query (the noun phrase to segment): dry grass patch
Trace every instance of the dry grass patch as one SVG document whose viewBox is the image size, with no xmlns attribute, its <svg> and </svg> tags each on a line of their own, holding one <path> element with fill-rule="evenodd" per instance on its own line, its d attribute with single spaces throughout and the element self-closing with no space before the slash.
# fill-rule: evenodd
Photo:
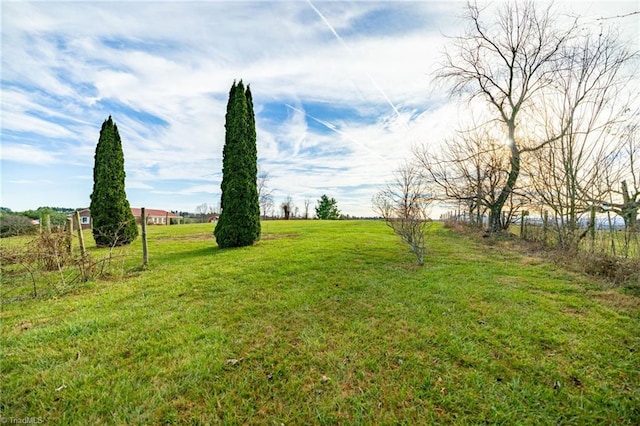
<svg viewBox="0 0 640 426">
<path fill-rule="evenodd" d="M 260 241 L 266 241 L 284 239 L 288 239 L 295 238 L 299 236 L 299 233 L 263 233 L 260 238 Z"/>
<path fill-rule="evenodd" d="M 587 293 L 588 297 L 616 310 L 617 311 L 638 315 L 640 314 L 640 297 L 633 295 L 622 293 L 619 290 L 613 289 L 598 291 L 590 289 Z"/>
</svg>

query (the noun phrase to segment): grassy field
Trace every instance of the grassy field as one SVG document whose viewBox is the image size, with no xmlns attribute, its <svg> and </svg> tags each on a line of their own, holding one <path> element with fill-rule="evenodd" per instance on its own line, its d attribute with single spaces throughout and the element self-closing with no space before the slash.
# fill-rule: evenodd
<svg viewBox="0 0 640 426">
<path fill-rule="evenodd" d="M 4 302 L 1 313 L 2 337 L 0 416 L 6 419 L 32 417 L 49 424 L 314 424 L 640 424 L 640 300 L 562 270 L 541 260 L 466 239 L 436 224 L 431 228 L 425 266 L 417 267 L 411 254 L 382 222 L 273 221 L 263 223 L 263 239 L 250 248 L 218 250 L 209 224 L 149 228 L 150 268 L 144 272 L 136 268 L 141 262 L 140 240 L 128 249 L 123 278 L 92 281 L 62 295 Z"/>
</svg>

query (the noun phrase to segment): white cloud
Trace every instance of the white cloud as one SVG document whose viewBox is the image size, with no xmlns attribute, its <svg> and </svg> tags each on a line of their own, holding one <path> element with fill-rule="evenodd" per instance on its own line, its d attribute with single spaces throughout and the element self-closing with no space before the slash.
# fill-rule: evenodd
<svg viewBox="0 0 640 426">
<path fill-rule="evenodd" d="M 41 179 L 33 180 L 24 179 L 20 180 L 12 180 L 8 182 L 12 184 L 23 185 L 34 185 L 51 184 L 54 182 L 53 181 L 46 179 Z"/>
<path fill-rule="evenodd" d="M 143 182 L 131 179 L 127 179 L 125 183 L 125 184 L 126 189 L 153 189 L 153 186 L 150 185 Z"/>
<path fill-rule="evenodd" d="M 0 158 L 4 161 L 11 161 L 21 163 L 43 165 L 53 164 L 61 161 L 55 154 L 43 149 L 24 144 L 9 144 L 3 143 Z M 22 179 L 15 179 L 9 178 L 10 182 L 26 181 Z M 7 178 L 4 176 L 3 180 Z"/>
</svg>

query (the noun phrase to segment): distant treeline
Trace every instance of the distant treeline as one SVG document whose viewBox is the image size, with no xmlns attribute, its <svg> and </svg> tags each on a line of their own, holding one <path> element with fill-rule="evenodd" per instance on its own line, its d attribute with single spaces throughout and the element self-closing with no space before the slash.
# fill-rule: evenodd
<svg viewBox="0 0 640 426">
<path fill-rule="evenodd" d="M 35 220 L 44 218 L 45 216 L 49 216 L 52 224 L 55 225 L 63 225 L 66 221 L 67 215 L 74 212 L 74 208 L 43 206 L 45 207 L 39 207 L 35 210 L 13 211 L 9 208 L 5 207 L 0 207 L 0 217 L 3 217 L 7 215 L 11 215 L 24 216 Z"/>
<path fill-rule="evenodd" d="M 33 221 L 44 221 L 48 216 L 48 224 L 52 226 L 63 227 L 67 219 L 68 215 L 76 210 L 72 208 L 50 207 L 40 207 L 34 210 L 28 210 L 17 212 L 5 207 L 0 207 L 0 237 L 5 237 L 24 234 L 28 234 L 36 231 L 36 225 L 39 223 Z"/>
</svg>

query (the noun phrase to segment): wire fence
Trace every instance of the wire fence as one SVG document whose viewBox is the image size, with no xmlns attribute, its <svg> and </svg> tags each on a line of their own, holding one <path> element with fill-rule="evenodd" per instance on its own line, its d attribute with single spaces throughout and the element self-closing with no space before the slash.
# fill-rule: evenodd
<svg viewBox="0 0 640 426">
<path fill-rule="evenodd" d="M 598 217 L 595 221 L 595 226 L 590 226 L 590 220 L 579 221 L 575 226 L 571 227 L 550 218 L 525 216 L 521 215 L 510 222 L 509 232 L 517 235 L 524 240 L 539 243 L 550 248 L 561 248 L 625 258 L 640 259 L 640 222 L 633 226 L 625 226 L 621 219 L 608 216 Z M 448 212 L 441 218 L 446 221 L 456 221 L 487 228 L 489 218 L 485 216 L 479 218 L 462 213 L 454 212 Z"/>
<path fill-rule="evenodd" d="M 539 242 L 546 246 L 569 248 L 573 247 L 579 251 L 585 251 L 629 258 L 640 258 L 640 234 L 639 230 L 622 229 L 604 224 L 599 224 L 592 228 L 579 227 L 571 230 L 556 226 L 547 226 L 525 219 L 524 225 L 520 227 L 520 237 L 528 241 Z"/>
</svg>

